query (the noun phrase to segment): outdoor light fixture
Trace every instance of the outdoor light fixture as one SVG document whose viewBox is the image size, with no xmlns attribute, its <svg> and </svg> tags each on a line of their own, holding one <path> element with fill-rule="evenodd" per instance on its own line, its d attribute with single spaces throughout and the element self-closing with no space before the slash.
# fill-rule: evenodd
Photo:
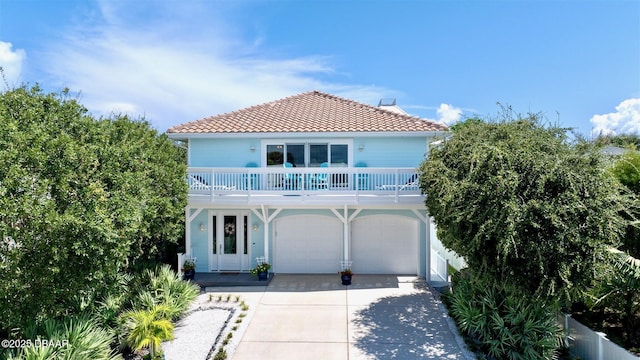
<svg viewBox="0 0 640 360">
<path fill-rule="evenodd" d="M 252 152 L 256 150 L 256 147 L 252 145 L 250 147 L 250 151 L 252 151 Z"/>
<path fill-rule="evenodd" d="M 205 228 L 203 223 L 200 223 L 199 228 L 200 231 L 203 232 Z"/>
<path fill-rule="evenodd" d="M 254 223 L 253 226 L 253 231 L 257 231 L 259 229 L 259 225 L 258 223 Z"/>
<path fill-rule="evenodd" d="M 358 151 L 363 151 L 364 147 L 363 143 L 362 145 L 361 143 L 358 148 L 360 150 Z"/>
</svg>

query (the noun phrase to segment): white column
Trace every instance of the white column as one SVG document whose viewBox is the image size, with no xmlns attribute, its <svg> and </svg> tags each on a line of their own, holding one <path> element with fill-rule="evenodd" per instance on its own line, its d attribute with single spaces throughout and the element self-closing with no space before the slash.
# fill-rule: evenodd
<svg viewBox="0 0 640 360">
<path fill-rule="evenodd" d="M 191 225 L 191 220 L 192 222 L 189 212 L 190 212 L 190 208 L 188 206 L 185 210 L 185 222 L 186 220 L 185 229 L 185 254 L 187 254 L 187 258 L 192 257 L 191 250 L 191 229 L 190 231 Z M 182 264 L 180 264 L 181 268 Z"/>
<path fill-rule="evenodd" d="M 416 209 L 412 209 L 412 211 L 416 216 L 416 217 L 420 219 L 425 226 L 425 232 L 426 238 L 424 243 L 425 245 L 425 278 L 427 282 L 431 282 L 431 268 L 430 270 L 431 262 L 431 252 L 430 225 L 431 219 L 428 213 L 428 211 L 424 216 L 420 211 Z M 419 264 L 418 266 L 418 274 L 419 272 Z"/>
<path fill-rule="evenodd" d="M 425 224 L 426 228 L 425 235 L 426 233 L 425 249 L 426 257 L 425 261 L 426 267 L 426 272 L 425 277 L 430 284 L 431 280 L 431 250 L 432 252 L 431 245 L 431 225 L 432 219 L 427 211 Z"/>
<path fill-rule="evenodd" d="M 267 263 L 271 264 L 269 253 L 269 219 L 268 212 L 267 208 L 263 205 L 261 207 L 263 217 L 264 231 L 264 252 L 265 260 Z"/>
<path fill-rule="evenodd" d="M 605 359 L 604 354 L 603 343 L 606 339 L 607 341 L 606 334 L 602 332 L 594 332 L 598 335 L 597 354 L 597 359 L 599 360 L 603 360 Z"/>
<path fill-rule="evenodd" d="M 267 263 L 271 263 L 269 257 L 269 222 L 264 222 L 264 252 L 265 260 Z"/>
<path fill-rule="evenodd" d="M 350 243 L 349 230 L 349 220 L 347 206 L 348 205 L 344 205 L 343 231 L 343 237 L 344 259 L 342 260 L 348 260 L 350 259 L 349 248 Z"/>
</svg>

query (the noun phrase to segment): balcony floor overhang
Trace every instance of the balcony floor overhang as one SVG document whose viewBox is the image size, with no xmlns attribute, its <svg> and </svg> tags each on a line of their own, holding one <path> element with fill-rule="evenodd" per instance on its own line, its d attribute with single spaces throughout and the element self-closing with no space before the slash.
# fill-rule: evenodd
<svg viewBox="0 0 640 360">
<path fill-rule="evenodd" d="M 228 195 L 214 195 L 213 197 L 204 195 L 190 195 L 188 200 L 190 205 L 203 205 L 207 204 L 226 205 L 292 205 L 296 204 L 319 205 L 385 205 L 390 204 L 424 205 L 425 197 L 421 194 L 397 196 L 393 195 L 349 195 L 345 194 L 335 195 L 283 195 L 267 194 L 263 195 L 259 194 L 246 195 L 238 194 L 230 194 Z"/>
</svg>

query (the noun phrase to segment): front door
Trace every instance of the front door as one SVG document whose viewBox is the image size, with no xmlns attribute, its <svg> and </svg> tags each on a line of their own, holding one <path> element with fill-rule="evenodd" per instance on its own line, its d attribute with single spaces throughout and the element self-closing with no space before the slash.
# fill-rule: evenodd
<svg viewBox="0 0 640 360">
<path fill-rule="evenodd" d="M 247 236 L 247 215 L 225 213 L 211 216 L 210 241 L 210 250 L 209 263 L 211 271 L 232 271 L 245 270 L 248 255 Z"/>
</svg>

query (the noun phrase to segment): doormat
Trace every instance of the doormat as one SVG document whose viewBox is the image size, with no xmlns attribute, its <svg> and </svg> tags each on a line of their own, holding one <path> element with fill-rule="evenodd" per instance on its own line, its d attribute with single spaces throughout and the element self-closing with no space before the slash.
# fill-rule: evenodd
<svg viewBox="0 0 640 360">
<path fill-rule="evenodd" d="M 238 275 L 241 273 L 239 272 L 222 272 L 219 274 L 224 275 Z"/>
</svg>

